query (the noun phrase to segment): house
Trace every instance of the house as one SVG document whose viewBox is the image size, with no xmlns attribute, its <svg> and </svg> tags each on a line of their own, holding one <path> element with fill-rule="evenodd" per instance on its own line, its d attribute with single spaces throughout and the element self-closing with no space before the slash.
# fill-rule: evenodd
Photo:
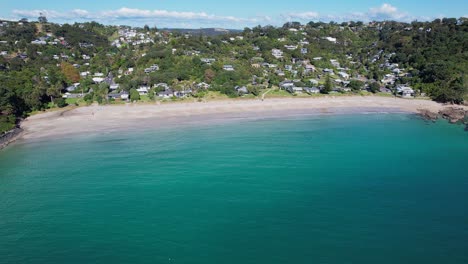
<svg viewBox="0 0 468 264">
<path fill-rule="evenodd" d="M 335 59 L 331 59 L 330 62 L 331 63 L 333 67 L 340 68 L 340 63 Z"/>
<path fill-rule="evenodd" d="M 273 56 L 277 59 L 283 58 L 283 51 L 282 51 L 278 49 L 272 49 L 272 56 Z"/>
<path fill-rule="evenodd" d="M 177 91 L 174 92 L 174 96 L 181 98 L 181 97 L 185 97 L 191 94 L 192 93 L 192 89 L 185 89 L 187 90 Z"/>
<path fill-rule="evenodd" d="M 314 85 L 318 85 L 318 81 L 315 79 L 310 79 L 309 82 Z"/>
<path fill-rule="evenodd" d="M 129 70 L 125 71 L 124 75 L 130 75 L 134 72 L 134 68 L 132 67 L 133 68 L 129 68 L 127 69 Z"/>
<path fill-rule="evenodd" d="M 105 79 L 101 77 L 95 77 L 91 79 L 93 80 L 92 81 L 97 84 L 102 83 Z"/>
<path fill-rule="evenodd" d="M 112 99 L 116 100 L 121 98 L 121 97 L 120 93 L 110 93 L 107 95 L 109 99 Z"/>
<path fill-rule="evenodd" d="M 349 74 L 345 73 L 347 72 L 340 71 L 342 72 L 338 72 L 338 74 L 341 78 L 345 79 L 349 79 Z"/>
<path fill-rule="evenodd" d="M 247 88 L 248 87 L 242 86 L 236 86 L 235 89 L 238 93 L 239 94 L 248 94 L 249 92 Z"/>
<path fill-rule="evenodd" d="M 66 88 L 64 89 L 68 92 L 72 92 L 76 90 L 80 84 L 81 83 L 76 83 L 72 84 L 71 86 L 69 86 Z"/>
<path fill-rule="evenodd" d="M 202 82 L 200 83 L 199 83 L 195 86 L 199 89 L 208 89 L 210 88 L 210 84 L 204 83 L 206 82 Z"/>
<path fill-rule="evenodd" d="M 314 65 L 308 64 L 306 64 L 305 67 L 306 72 L 315 72 L 316 69 Z"/>
<path fill-rule="evenodd" d="M 298 93 L 299 94 L 303 92 L 305 90 L 301 87 L 291 86 L 292 87 L 288 87 L 287 91 L 294 94 L 294 93 Z"/>
<path fill-rule="evenodd" d="M 403 97 L 408 98 L 413 97 L 415 92 L 414 91 L 411 87 L 403 85 L 399 85 L 401 86 L 397 86 L 397 93 L 399 94 Z"/>
<path fill-rule="evenodd" d="M 118 89 L 120 85 L 118 84 L 111 84 L 109 88 L 111 90 L 117 90 Z"/>
<path fill-rule="evenodd" d="M 164 91 L 158 93 L 158 97 L 166 99 L 174 97 L 174 92 L 170 89 L 168 89 Z"/>
<path fill-rule="evenodd" d="M 159 83 L 153 86 L 156 88 L 163 88 L 165 90 L 169 90 L 170 88 L 168 84 L 166 83 Z"/>
<path fill-rule="evenodd" d="M 382 87 L 378 90 L 383 93 L 388 93 L 389 94 L 393 92 L 389 89 L 385 87 Z"/>
<path fill-rule="evenodd" d="M 230 71 L 234 71 L 234 67 L 231 65 L 224 65 L 223 68 L 223 70 Z"/>
<path fill-rule="evenodd" d="M 216 59 L 212 58 L 202 58 L 201 60 L 203 63 L 210 64 L 216 61 Z"/>
<path fill-rule="evenodd" d="M 145 86 L 141 86 L 135 90 L 141 95 L 147 95 L 149 90 L 149 87 Z"/>
<path fill-rule="evenodd" d="M 287 80 L 282 82 L 279 85 L 280 88 L 283 89 L 287 90 L 295 85 L 294 84 L 292 81 Z"/>
<path fill-rule="evenodd" d="M 332 37 L 326 37 L 323 39 L 325 39 L 333 43 L 336 43 L 337 41 L 337 39 Z"/>
<path fill-rule="evenodd" d="M 148 68 L 147 68 L 143 71 L 146 73 L 150 73 L 156 71 L 160 70 L 159 69 L 159 66 L 156 64 L 154 64 Z"/>
<path fill-rule="evenodd" d="M 320 89 L 316 87 L 304 87 L 304 89 L 303 87 L 304 91 L 310 94 L 316 94 L 320 93 Z"/>
<path fill-rule="evenodd" d="M 63 98 L 81 98 L 82 96 L 82 94 L 73 94 L 71 93 L 67 92 L 63 94 L 62 97 Z"/>
<path fill-rule="evenodd" d="M 284 47 L 288 50 L 295 50 L 299 47 L 296 45 L 284 45 Z"/>
<path fill-rule="evenodd" d="M 307 54 L 308 53 L 308 49 L 306 48 L 301 48 L 301 54 Z"/>
<path fill-rule="evenodd" d="M 323 72 L 325 73 L 329 73 L 331 75 L 335 74 L 334 73 L 332 69 L 325 68 L 324 70 L 323 68 Z"/>
<path fill-rule="evenodd" d="M 46 45 L 47 43 L 46 41 L 42 40 L 35 40 L 30 42 L 32 43 L 30 44 L 39 45 Z"/>
<path fill-rule="evenodd" d="M 351 88 L 345 87 L 339 89 L 343 92 L 351 92 Z"/>
</svg>

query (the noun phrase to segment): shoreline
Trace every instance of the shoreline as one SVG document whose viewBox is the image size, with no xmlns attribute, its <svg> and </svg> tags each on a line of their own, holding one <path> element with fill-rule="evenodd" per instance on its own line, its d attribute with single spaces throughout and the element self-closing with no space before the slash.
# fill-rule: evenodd
<svg viewBox="0 0 468 264">
<path fill-rule="evenodd" d="M 15 127 L 15 128 L 1 135 L 0 136 L 0 150 L 1 150 L 5 148 L 9 145 L 11 144 L 22 137 L 24 131 L 23 129 L 19 127 Z"/>
<path fill-rule="evenodd" d="M 19 139 L 26 140 L 41 139 L 72 136 L 76 134 L 102 133 L 127 129 L 150 128 L 156 129 L 174 125 L 222 122 L 229 120 L 240 120 L 272 118 L 282 118 L 298 116 L 337 114 L 380 113 L 418 113 L 422 110 L 437 112 L 444 108 L 444 105 L 429 100 L 395 98 L 371 96 L 353 96 L 347 97 L 295 98 L 268 99 L 263 101 L 258 99 L 213 101 L 203 102 L 182 102 L 162 104 L 136 104 L 130 103 L 123 105 L 93 105 L 37 114 L 27 118 L 21 123 L 21 127 L 24 131 Z"/>
</svg>

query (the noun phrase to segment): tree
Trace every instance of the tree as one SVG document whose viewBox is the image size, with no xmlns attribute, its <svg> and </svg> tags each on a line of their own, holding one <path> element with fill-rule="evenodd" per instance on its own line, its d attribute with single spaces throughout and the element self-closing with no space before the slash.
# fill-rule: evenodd
<svg viewBox="0 0 468 264">
<path fill-rule="evenodd" d="M 379 86 L 378 82 L 374 82 L 370 84 L 369 87 L 369 88 L 372 93 L 376 93 L 380 91 L 380 84 Z"/>
<path fill-rule="evenodd" d="M 79 72 L 74 66 L 67 62 L 62 62 L 61 65 L 61 69 L 63 74 L 67 80 L 68 82 L 73 83 L 79 82 L 80 78 L 80 76 Z"/>
<path fill-rule="evenodd" d="M 364 85 L 365 84 L 361 81 L 357 80 L 351 80 L 349 84 L 348 83 L 348 87 L 352 89 L 352 91 L 357 91 L 361 90 Z"/>
<path fill-rule="evenodd" d="M 55 83 L 57 84 L 51 85 L 51 86 L 47 88 L 46 93 L 48 97 L 49 95 L 51 103 L 54 103 L 54 98 L 56 98 L 60 97 L 61 93 L 61 92 L 63 88 L 62 84 L 59 82 Z"/>
<path fill-rule="evenodd" d="M 132 101 L 136 101 L 140 100 L 140 95 L 137 90 L 133 88 L 133 89 L 130 90 L 130 100 Z"/>
<path fill-rule="evenodd" d="M 42 14 L 44 13 L 40 13 L 40 16 L 38 18 L 38 22 L 42 24 L 44 24 L 48 22 L 48 21 L 45 15 Z"/>
<path fill-rule="evenodd" d="M 211 69 L 206 69 L 204 75 L 205 82 L 210 83 L 212 82 L 216 75 L 214 71 Z"/>
<path fill-rule="evenodd" d="M 331 79 L 329 75 L 327 75 L 325 83 L 323 89 L 322 88 L 321 93 L 326 94 L 330 93 L 332 90 L 332 84 Z"/>
</svg>

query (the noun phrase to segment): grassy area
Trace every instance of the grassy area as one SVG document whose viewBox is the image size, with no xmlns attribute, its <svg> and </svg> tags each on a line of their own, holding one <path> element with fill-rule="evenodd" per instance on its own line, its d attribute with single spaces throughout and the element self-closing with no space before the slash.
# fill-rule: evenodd
<svg viewBox="0 0 468 264">
<path fill-rule="evenodd" d="M 269 93 L 265 95 L 265 98 L 273 98 L 288 97 L 292 97 L 294 96 L 290 93 L 284 90 L 273 90 L 269 92 Z"/>
<path fill-rule="evenodd" d="M 14 128 L 15 126 L 14 122 L 13 124 L 8 122 L 2 122 L 0 119 L 0 134 L 1 134 L 10 130 Z"/>
<path fill-rule="evenodd" d="M 15 117 L 11 116 L 8 116 L 0 115 L 0 134 L 4 132 L 8 131 L 14 128 L 15 126 Z"/>
</svg>

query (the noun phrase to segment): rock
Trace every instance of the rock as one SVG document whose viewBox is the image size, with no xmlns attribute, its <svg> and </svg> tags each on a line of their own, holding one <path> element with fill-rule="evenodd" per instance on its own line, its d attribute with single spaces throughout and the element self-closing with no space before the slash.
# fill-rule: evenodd
<svg viewBox="0 0 468 264">
<path fill-rule="evenodd" d="M 438 113 L 430 111 L 426 109 L 418 109 L 420 115 L 423 119 L 432 121 L 436 121 L 439 117 Z"/>
<path fill-rule="evenodd" d="M 466 118 L 465 117 L 468 111 L 466 111 L 462 108 L 451 107 L 447 107 L 439 111 L 439 114 L 445 119 L 449 120 L 450 123 L 464 122 Z"/>
</svg>

